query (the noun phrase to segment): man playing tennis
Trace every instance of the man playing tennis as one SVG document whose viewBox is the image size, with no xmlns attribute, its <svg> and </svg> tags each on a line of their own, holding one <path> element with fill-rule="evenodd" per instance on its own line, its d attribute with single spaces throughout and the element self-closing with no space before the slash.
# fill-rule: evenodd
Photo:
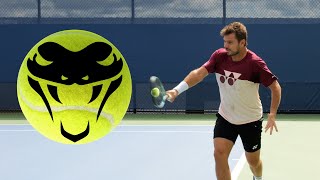
<svg viewBox="0 0 320 180">
<path fill-rule="evenodd" d="M 254 176 L 254 180 L 262 180 L 262 162 L 260 158 L 262 123 L 263 110 L 259 95 L 259 83 L 271 89 L 271 102 L 270 111 L 267 124 L 265 128 L 265 133 L 269 130 L 271 135 L 274 129 L 278 131 L 275 120 L 281 97 L 281 89 L 276 76 L 271 73 L 266 64 L 261 58 L 247 48 L 247 31 L 245 26 L 241 23 L 237 22 L 233 22 L 222 29 L 220 33 L 224 41 L 224 48 L 218 49 L 211 55 L 210 59 L 199 68 L 190 72 L 181 83 L 171 90 L 166 92 L 170 98 L 169 101 L 173 102 L 178 95 L 200 82 L 210 73 L 215 73 L 219 88 L 220 96 L 221 101 L 214 130 L 214 152 L 216 175 L 218 180 L 231 180 L 231 175 L 228 163 L 228 158 L 232 148 L 238 136 L 241 137 L 247 161 Z"/>
</svg>

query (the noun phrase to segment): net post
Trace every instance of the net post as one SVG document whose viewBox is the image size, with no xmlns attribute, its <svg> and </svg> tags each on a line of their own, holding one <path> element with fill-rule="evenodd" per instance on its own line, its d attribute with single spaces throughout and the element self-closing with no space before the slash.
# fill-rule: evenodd
<svg viewBox="0 0 320 180">
<path fill-rule="evenodd" d="M 41 22 L 41 0 L 37 0 L 37 9 L 38 7 L 37 12 L 38 12 L 37 23 L 40 24 Z"/>
<path fill-rule="evenodd" d="M 133 0 L 131 0 L 131 24 L 134 24 L 135 14 L 135 1 Z"/>
</svg>

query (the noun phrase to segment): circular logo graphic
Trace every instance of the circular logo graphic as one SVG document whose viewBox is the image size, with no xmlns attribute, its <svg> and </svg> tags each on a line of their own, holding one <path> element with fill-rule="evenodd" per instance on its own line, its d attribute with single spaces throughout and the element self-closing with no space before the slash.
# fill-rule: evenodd
<svg viewBox="0 0 320 180">
<path fill-rule="evenodd" d="M 17 81 L 17 91 L 19 103 L 23 113 L 32 126 L 39 132 L 46 137 L 57 142 L 68 144 L 85 144 L 99 139 L 107 134 L 120 123 L 126 112 L 130 102 L 132 90 L 132 84 L 129 68 L 124 58 L 118 49 L 111 43 L 101 36 L 91 32 L 82 30 L 65 30 L 49 35 L 36 44 L 27 54 L 21 65 Z"/>
</svg>

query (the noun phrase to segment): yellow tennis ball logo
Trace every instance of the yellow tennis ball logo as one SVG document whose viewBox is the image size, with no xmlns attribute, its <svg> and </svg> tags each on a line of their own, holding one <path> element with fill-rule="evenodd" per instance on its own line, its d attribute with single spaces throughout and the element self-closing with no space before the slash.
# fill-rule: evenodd
<svg viewBox="0 0 320 180">
<path fill-rule="evenodd" d="M 48 138 L 61 143 L 70 144 L 82 144 L 94 141 L 106 135 L 116 126 L 120 123 L 126 112 L 130 102 L 132 89 L 131 78 L 129 68 L 124 58 L 118 49 L 114 45 L 104 38 L 94 33 L 82 30 L 67 30 L 52 34 L 43 39 L 39 42 L 29 51 L 21 65 L 17 82 L 17 91 L 19 103 L 23 113 L 32 126 L 39 132 Z"/>
</svg>

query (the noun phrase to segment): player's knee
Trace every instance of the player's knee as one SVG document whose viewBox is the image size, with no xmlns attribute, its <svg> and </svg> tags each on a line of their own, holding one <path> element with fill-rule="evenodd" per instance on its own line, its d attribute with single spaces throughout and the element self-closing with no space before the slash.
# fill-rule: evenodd
<svg viewBox="0 0 320 180">
<path fill-rule="evenodd" d="M 220 160 L 227 159 L 228 158 L 228 154 L 227 150 L 225 150 L 221 148 L 215 148 L 214 151 L 214 157 L 216 160 Z"/>
<path fill-rule="evenodd" d="M 262 163 L 260 159 L 261 158 L 247 158 L 247 160 L 248 164 L 252 167 L 257 167 Z"/>
</svg>

